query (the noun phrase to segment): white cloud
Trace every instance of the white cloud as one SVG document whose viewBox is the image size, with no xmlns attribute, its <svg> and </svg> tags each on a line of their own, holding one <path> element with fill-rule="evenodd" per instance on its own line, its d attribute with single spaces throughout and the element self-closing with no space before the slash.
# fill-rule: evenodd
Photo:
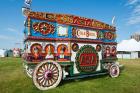
<svg viewBox="0 0 140 93">
<path fill-rule="evenodd" d="M 3 40 L 13 40 L 15 38 L 8 36 L 4 35 L 0 35 L 0 39 Z"/>
<path fill-rule="evenodd" d="M 19 30 L 12 28 L 8 28 L 5 30 L 12 32 L 17 32 Z"/>
<path fill-rule="evenodd" d="M 135 4 L 140 0 L 128 0 L 127 5 L 131 5 Z"/>
<path fill-rule="evenodd" d="M 140 0 L 128 0 L 127 5 L 128 6 L 133 6 L 132 9 L 131 13 L 130 14 L 130 18 L 129 16 L 127 24 L 131 25 L 135 25 L 140 24 Z"/>
<path fill-rule="evenodd" d="M 136 16 L 136 15 L 132 16 L 128 19 L 128 24 L 131 25 L 140 24 L 140 15 Z"/>
<path fill-rule="evenodd" d="M 16 35 L 22 36 L 23 35 L 22 30 L 12 27 L 7 27 L 9 28 L 5 28 L 4 31 L 8 32 L 13 33 L 12 36 L 13 34 Z"/>
<path fill-rule="evenodd" d="M 133 13 L 134 14 L 139 14 L 140 16 L 140 5 L 138 5 L 134 8 Z"/>
</svg>

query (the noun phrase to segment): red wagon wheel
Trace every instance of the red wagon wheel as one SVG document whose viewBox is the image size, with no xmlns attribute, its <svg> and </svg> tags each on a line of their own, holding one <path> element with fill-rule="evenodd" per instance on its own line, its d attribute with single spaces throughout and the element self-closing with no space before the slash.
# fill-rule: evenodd
<svg viewBox="0 0 140 93">
<path fill-rule="evenodd" d="M 34 71 L 33 76 L 33 81 L 36 87 L 41 90 L 46 90 L 57 87 L 60 82 L 62 78 L 62 70 L 60 65 L 56 62 L 49 62 L 43 61 L 45 62 L 40 62 L 42 63 L 38 64 Z"/>
<path fill-rule="evenodd" d="M 109 69 L 109 75 L 113 78 L 118 77 L 120 73 L 120 70 L 118 65 L 116 64 L 112 64 Z"/>
</svg>

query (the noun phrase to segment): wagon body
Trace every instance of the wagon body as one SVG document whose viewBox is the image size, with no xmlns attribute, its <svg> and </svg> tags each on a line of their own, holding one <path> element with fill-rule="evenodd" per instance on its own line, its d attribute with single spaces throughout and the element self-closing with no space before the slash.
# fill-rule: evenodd
<svg viewBox="0 0 140 93">
<path fill-rule="evenodd" d="M 37 73 L 41 73 L 38 71 L 40 70 L 39 66 L 42 66 L 42 70 L 49 67 L 52 69 L 56 67 L 54 66 L 45 66 L 45 63 L 48 62 L 49 64 L 53 63 L 59 65 L 57 68 L 62 70 L 58 70 L 59 75 L 61 71 L 62 72 L 62 76 L 61 74 L 62 79 L 71 79 L 78 78 L 95 75 L 106 73 L 108 73 L 108 71 L 112 65 L 114 65 L 117 60 L 116 53 L 116 29 L 115 27 L 96 20 L 72 15 L 60 14 L 49 13 L 41 12 L 30 12 L 27 19 L 25 23 L 24 36 L 25 34 L 24 45 L 25 45 L 24 50 L 24 57 L 23 55 L 25 65 L 24 65 L 28 74 L 32 77 L 33 72 Z M 53 75 L 49 73 L 53 71 L 49 71 L 45 73 L 47 79 L 53 76 Z M 40 86 L 36 84 L 34 85 L 39 86 L 39 88 L 43 90 L 48 89 L 51 85 L 47 88 L 40 88 L 41 87 Z M 35 81 L 37 77 L 33 75 Z M 43 69 L 43 65 L 44 63 L 44 68 Z M 118 73 L 118 70 L 117 72 L 114 73 Z"/>
</svg>

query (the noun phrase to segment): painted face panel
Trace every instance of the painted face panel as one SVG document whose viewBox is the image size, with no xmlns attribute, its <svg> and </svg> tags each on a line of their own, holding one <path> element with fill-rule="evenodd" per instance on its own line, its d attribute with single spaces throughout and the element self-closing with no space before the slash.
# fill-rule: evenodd
<svg viewBox="0 0 140 93">
<path fill-rule="evenodd" d="M 116 47 L 114 45 L 111 50 L 111 55 L 112 57 L 116 57 L 117 51 L 116 52 Z"/>
<path fill-rule="evenodd" d="M 62 54 L 67 55 L 68 51 L 68 47 L 66 45 L 62 44 L 58 46 L 57 50 L 58 54 Z"/>
<path fill-rule="evenodd" d="M 55 50 L 54 46 L 52 44 L 48 44 L 45 48 L 45 49 L 46 54 L 54 54 L 54 50 Z"/>
<path fill-rule="evenodd" d="M 40 44 L 36 43 L 32 45 L 31 48 L 31 52 L 34 56 L 36 60 L 41 54 L 42 52 L 42 46 Z"/>
</svg>

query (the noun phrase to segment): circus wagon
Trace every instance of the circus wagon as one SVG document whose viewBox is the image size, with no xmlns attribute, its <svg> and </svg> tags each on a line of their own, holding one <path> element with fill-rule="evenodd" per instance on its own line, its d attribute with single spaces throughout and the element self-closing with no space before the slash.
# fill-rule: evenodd
<svg viewBox="0 0 140 93">
<path fill-rule="evenodd" d="M 24 65 L 23 65 L 28 76 L 32 78 L 34 84 L 38 89 L 43 90 L 47 90 L 58 86 L 60 82 L 60 81 L 65 80 L 81 78 L 99 75 L 109 74 L 112 77 L 118 77 L 120 72 L 119 64 L 117 63 L 116 50 L 116 44 L 117 46 L 116 37 L 116 29 L 115 27 L 97 20 L 73 15 L 63 14 L 59 14 L 43 12 L 34 12 L 27 8 L 24 8 L 24 14 L 26 17 L 24 33 L 24 53 L 23 57 L 24 61 Z"/>
</svg>

